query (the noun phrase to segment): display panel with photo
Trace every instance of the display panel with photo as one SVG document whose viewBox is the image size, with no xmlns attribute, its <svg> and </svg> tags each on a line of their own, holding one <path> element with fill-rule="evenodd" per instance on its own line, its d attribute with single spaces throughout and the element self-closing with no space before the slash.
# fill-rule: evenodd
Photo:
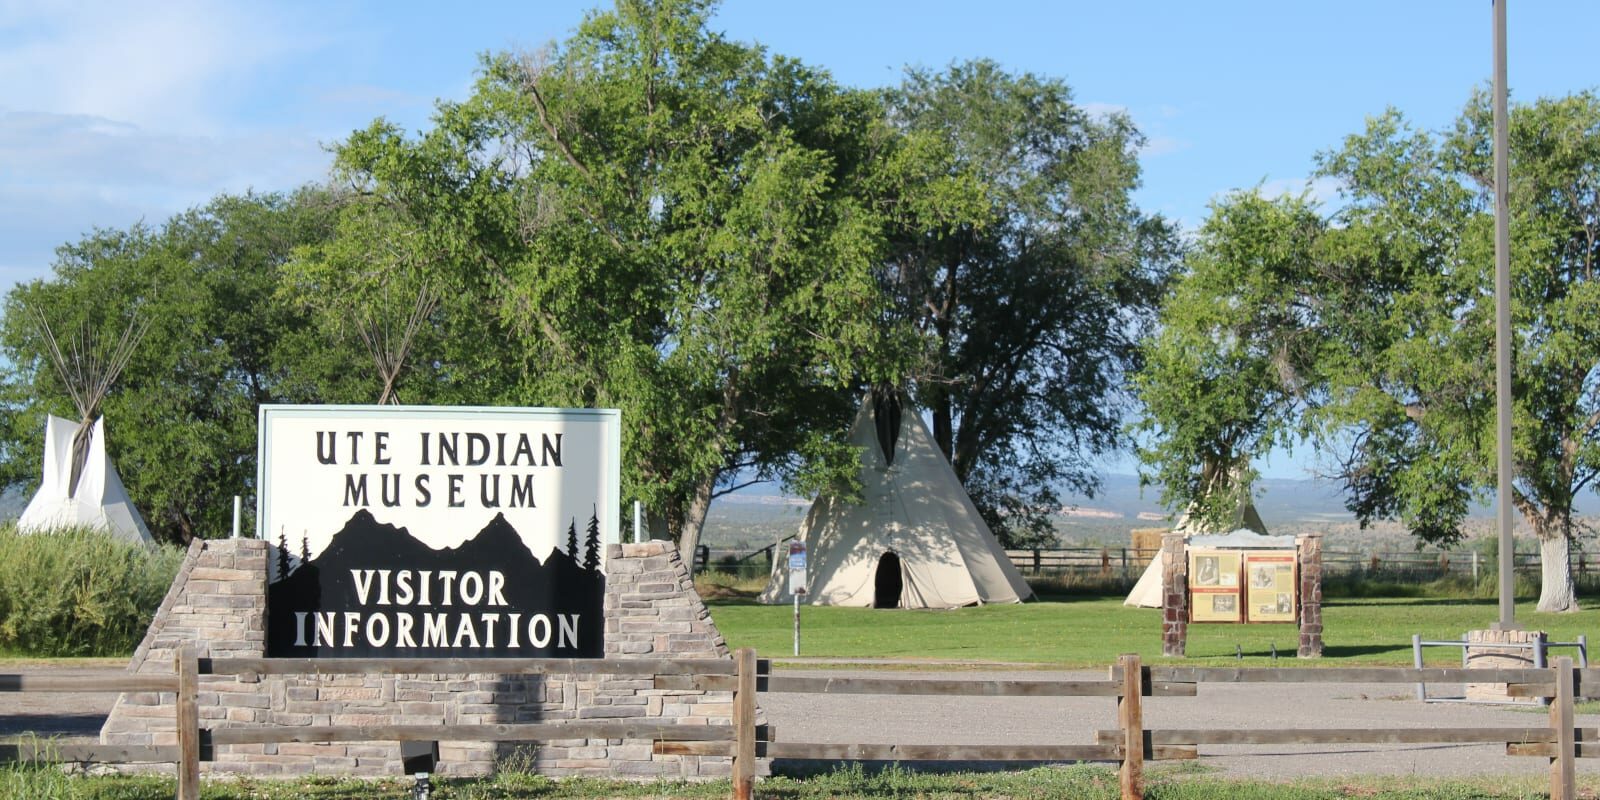
<svg viewBox="0 0 1600 800">
<path fill-rule="evenodd" d="M 1295 598 L 1296 584 L 1295 557 L 1292 551 L 1252 551 L 1244 553 L 1245 570 L 1249 577 L 1245 607 L 1248 613 L 1248 622 L 1291 623 L 1297 619 Z"/>
</svg>

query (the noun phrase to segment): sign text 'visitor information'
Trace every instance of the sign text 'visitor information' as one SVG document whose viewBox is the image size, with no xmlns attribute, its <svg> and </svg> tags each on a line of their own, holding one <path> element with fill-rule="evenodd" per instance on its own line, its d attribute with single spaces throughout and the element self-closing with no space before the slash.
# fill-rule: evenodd
<svg viewBox="0 0 1600 800">
<path fill-rule="evenodd" d="M 620 413 L 614 410 L 347 406 L 265 406 L 261 407 L 257 532 L 273 545 L 269 566 L 267 655 L 278 657 L 602 657 L 606 545 L 618 540 Z"/>
</svg>

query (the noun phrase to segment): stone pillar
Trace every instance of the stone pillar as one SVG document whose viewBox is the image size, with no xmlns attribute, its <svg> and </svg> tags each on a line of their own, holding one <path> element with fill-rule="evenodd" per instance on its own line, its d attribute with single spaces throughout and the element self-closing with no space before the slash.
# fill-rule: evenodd
<svg viewBox="0 0 1600 800">
<path fill-rule="evenodd" d="M 1163 561 L 1162 576 L 1163 609 L 1162 652 L 1164 656 L 1181 657 L 1185 656 L 1189 611 L 1187 561 L 1184 533 L 1170 532 L 1163 536 L 1160 557 Z"/>
<path fill-rule="evenodd" d="M 1323 655 L 1322 620 L 1322 579 L 1323 575 L 1322 556 L 1322 534 L 1314 533 L 1297 537 L 1297 555 L 1299 582 L 1299 643 L 1297 657 L 1302 658 L 1319 658 Z"/>
<path fill-rule="evenodd" d="M 1469 631 L 1465 634 L 1469 645 L 1465 650 L 1464 665 L 1468 668 L 1497 669 L 1503 668 L 1520 669 L 1537 667 L 1534 650 L 1529 646 L 1547 635 L 1540 631 L 1486 629 Z M 1511 698 L 1505 683 L 1468 683 L 1463 686 L 1466 699 L 1489 702 L 1539 704 L 1541 700 L 1534 698 Z M 1522 647 L 1498 647 L 1494 645 L 1525 645 Z"/>
</svg>

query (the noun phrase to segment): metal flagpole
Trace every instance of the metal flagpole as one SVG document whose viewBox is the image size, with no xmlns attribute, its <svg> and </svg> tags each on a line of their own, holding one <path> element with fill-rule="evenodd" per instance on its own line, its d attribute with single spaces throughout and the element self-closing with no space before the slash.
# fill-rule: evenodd
<svg viewBox="0 0 1600 800">
<path fill-rule="evenodd" d="M 1511 497 L 1513 476 L 1512 438 L 1511 343 L 1508 136 L 1506 44 L 1506 0 L 1492 0 L 1494 25 L 1493 125 L 1494 129 L 1496 353 L 1497 421 L 1498 444 L 1499 620 L 1494 627 L 1500 630 L 1516 629 L 1513 592 L 1514 547 Z"/>
</svg>

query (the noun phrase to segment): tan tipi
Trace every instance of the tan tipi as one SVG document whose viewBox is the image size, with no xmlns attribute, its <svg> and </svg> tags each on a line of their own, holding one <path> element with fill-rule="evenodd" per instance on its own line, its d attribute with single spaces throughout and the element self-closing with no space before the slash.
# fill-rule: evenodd
<svg viewBox="0 0 1600 800">
<path fill-rule="evenodd" d="M 894 392 L 873 392 L 865 399 L 850 432 L 850 441 L 861 449 L 862 501 L 856 504 L 826 493 L 814 501 L 798 534 L 807 551 L 806 603 L 861 607 L 950 608 L 987 603 L 1019 603 L 1033 594 L 982 518 L 918 414 Z M 792 603 L 788 587 L 788 562 L 779 546 L 770 583 L 759 599 L 765 603 Z"/>
</svg>

